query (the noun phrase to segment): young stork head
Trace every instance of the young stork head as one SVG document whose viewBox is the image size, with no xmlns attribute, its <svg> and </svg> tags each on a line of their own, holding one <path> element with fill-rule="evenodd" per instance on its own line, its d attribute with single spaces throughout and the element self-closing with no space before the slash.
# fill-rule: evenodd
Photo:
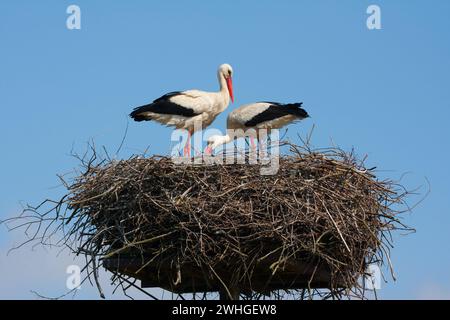
<svg viewBox="0 0 450 320">
<path fill-rule="evenodd" d="M 225 80 L 228 91 L 230 97 L 232 102 L 234 102 L 233 88 L 232 81 L 233 70 L 231 66 L 228 64 L 223 64 L 219 66 L 218 72 L 219 80 L 223 79 Z"/>
</svg>

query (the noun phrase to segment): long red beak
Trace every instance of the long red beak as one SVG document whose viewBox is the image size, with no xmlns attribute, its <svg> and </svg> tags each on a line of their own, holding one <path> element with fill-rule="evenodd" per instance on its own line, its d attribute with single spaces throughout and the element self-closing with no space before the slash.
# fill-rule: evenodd
<svg viewBox="0 0 450 320">
<path fill-rule="evenodd" d="M 233 87 L 232 83 L 232 79 L 233 78 L 230 77 L 226 78 L 227 85 L 230 97 L 232 102 L 234 102 Z"/>
</svg>

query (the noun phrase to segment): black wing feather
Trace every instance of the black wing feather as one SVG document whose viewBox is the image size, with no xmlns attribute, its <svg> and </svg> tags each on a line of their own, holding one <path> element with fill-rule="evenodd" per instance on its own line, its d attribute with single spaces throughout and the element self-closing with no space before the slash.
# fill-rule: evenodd
<svg viewBox="0 0 450 320">
<path fill-rule="evenodd" d="M 192 117 L 198 115 L 192 109 L 184 107 L 171 101 L 170 102 L 170 98 L 183 93 L 177 91 L 168 93 L 153 101 L 153 103 L 141 106 L 134 109 L 130 115 L 135 121 L 152 120 L 145 115 L 146 111 L 147 112 L 170 115 L 178 115 L 186 117 Z"/>
<path fill-rule="evenodd" d="M 274 120 L 282 117 L 288 115 L 292 115 L 296 117 L 301 120 L 309 117 L 308 113 L 301 107 L 302 103 L 283 104 L 272 102 L 264 102 L 266 103 L 270 103 L 270 106 L 265 110 L 254 117 L 245 123 L 245 126 L 252 127 L 264 122 Z"/>
<path fill-rule="evenodd" d="M 153 103 L 160 102 L 168 100 L 172 97 L 182 94 L 182 92 L 180 91 L 172 91 L 174 92 L 170 92 L 154 100 Z"/>
</svg>

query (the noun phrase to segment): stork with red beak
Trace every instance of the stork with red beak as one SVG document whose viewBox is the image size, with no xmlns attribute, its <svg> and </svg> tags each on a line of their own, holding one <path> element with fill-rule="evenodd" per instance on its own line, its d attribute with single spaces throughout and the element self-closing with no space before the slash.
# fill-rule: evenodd
<svg viewBox="0 0 450 320">
<path fill-rule="evenodd" d="M 220 88 L 219 92 L 208 92 L 197 90 L 180 91 L 168 93 L 148 104 L 135 108 L 130 115 L 135 121 L 148 121 L 153 120 L 168 126 L 172 126 L 178 129 L 185 129 L 188 133 L 188 138 L 183 151 L 184 155 L 190 156 L 191 147 L 190 142 L 191 135 L 197 130 L 208 127 L 214 121 L 216 117 L 228 107 L 230 100 L 234 102 L 232 81 L 233 69 L 229 64 L 222 64 L 219 68 L 217 72 Z"/>
</svg>

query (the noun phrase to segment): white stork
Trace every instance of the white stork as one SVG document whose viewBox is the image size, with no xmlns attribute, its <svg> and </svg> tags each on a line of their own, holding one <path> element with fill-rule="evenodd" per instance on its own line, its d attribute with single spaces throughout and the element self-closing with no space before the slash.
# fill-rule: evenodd
<svg viewBox="0 0 450 320">
<path fill-rule="evenodd" d="M 309 117 L 308 113 L 302 108 L 302 103 L 283 104 L 275 102 L 259 102 L 245 105 L 244 105 L 232 111 L 227 118 L 227 135 L 215 135 L 208 138 L 207 147 L 204 153 L 211 154 L 213 149 L 221 145 L 226 144 L 237 138 L 242 137 L 248 129 L 255 129 L 257 138 L 259 138 L 259 129 L 266 129 L 268 133 L 273 129 L 278 129 L 295 121 L 304 119 Z M 252 135 L 251 136 L 252 147 L 255 148 Z"/>
<path fill-rule="evenodd" d="M 220 92 L 208 92 L 197 90 L 179 91 L 166 94 L 149 104 L 135 108 L 130 115 L 135 121 L 147 121 L 154 120 L 168 126 L 172 126 L 178 129 L 185 129 L 188 133 L 188 138 L 183 151 L 184 155 L 190 155 L 190 139 L 195 130 L 209 126 L 219 114 L 228 107 L 230 99 L 234 102 L 232 82 L 233 68 L 228 64 L 221 64 L 217 72 L 220 88 Z"/>
</svg>

